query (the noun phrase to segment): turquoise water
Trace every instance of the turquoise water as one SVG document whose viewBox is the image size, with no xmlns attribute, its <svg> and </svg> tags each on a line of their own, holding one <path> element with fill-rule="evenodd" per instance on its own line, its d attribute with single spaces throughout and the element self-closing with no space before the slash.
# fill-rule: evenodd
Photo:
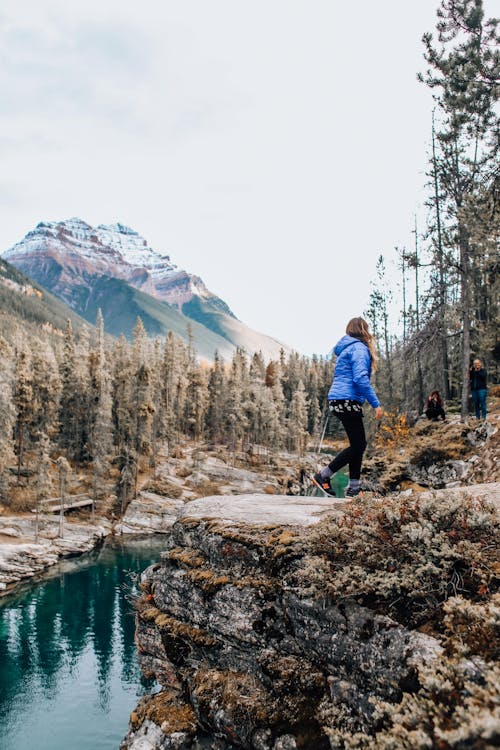
<svg viewBox="0 0 500 750">
<path fill-rule="evenodd" d="M 158 559 L 165 543 L 160 536 L 123 543 L 107 543 L 100 550 L 61 567 L 52 577 L 0 602 L 0 750 L 100 750 L 117 749 L 127 730 L 130 711 L 136 706 L 139 696 L 155 687 L 143 678 L 137 665 L 134 641 L 134 614 L 130 599 L 136 592 L 136 574 Z"/>
</svg>

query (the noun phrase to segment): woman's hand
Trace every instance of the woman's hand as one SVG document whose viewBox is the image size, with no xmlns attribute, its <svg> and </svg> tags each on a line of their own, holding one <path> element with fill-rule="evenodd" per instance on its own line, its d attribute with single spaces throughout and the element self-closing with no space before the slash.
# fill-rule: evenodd
<svg viewBox="0 0 500 750">
<path fill-rule="evenodd" d="M 377 420 L 381 419 L 382 415 L 383 415 L 383 411 L 381 406 L 379 406 L 375 408 L 375 417 Z"/>
</svg>

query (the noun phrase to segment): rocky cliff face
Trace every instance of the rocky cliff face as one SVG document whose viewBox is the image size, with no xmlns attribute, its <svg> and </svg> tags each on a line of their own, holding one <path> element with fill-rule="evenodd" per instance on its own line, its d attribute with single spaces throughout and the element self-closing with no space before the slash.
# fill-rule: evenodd
<svg viewBox="0 0 500 750">
<path fill-rule="evenodd" d="M 486 608 L 491 607 L 491 541 L 495 532 L 495 513 L 482 496 L 498 492 L 498 485 L 487 486 L 475 495 L 408 498 L 393 501 L 390 508 L 373 499 L 369 508 L 359 503 L 329 502 L 329 508 L 313 498 L 249 496 L 234 509 L 231 498 L 214 498 L 187 504 L 184 515 L 173 526 L 162 560 L 142 574 L 143 597 L 137 602 L 137 642 L 140 664 L 147 675 L 155 675 L 163 690 L 143 699 L 131 716 L 130 729 L 121 750 L 184 748 L 283 750 L 290 748 L 485 748 L 500 735 L 494 721 L 495 679 L 487 647 L 477 644 L 464 661 L 465 648 L 455 654 L 451 638 L 440 643 L 448 625 L 456 634 L 456 619 L 472 599 Z M 487 642 L 491 618 L 475 611 L 476 624 Z M 456 743 L 449 741 L 455 731 Z"/>
</svg>

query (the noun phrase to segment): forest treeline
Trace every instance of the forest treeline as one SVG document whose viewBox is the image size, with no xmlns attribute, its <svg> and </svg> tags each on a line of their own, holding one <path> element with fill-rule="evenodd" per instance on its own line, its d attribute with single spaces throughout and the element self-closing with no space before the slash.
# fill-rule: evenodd
<svg viewBox="0 0 500 750">
<path fill-rule="evenodd" d="M 99 312 L 96 330 L 91 333 L 85 326 L 76 336 L 69 320 L 62 338 L 45 333 L 39 337 L 19 332 L 12 343 L 0 338 L 3 365 L 0 393 L 0 469 L 4 501 L 8 495 L 9 475 L 25 476 L 28 463 L 40 499 L 52 492 L 51 462 L 56 463 L 61 475 L 68 473 L 70 462 L 91 468 L 96 501 L 102 496 L 111 473 L 117 476 L 116 494 L 125 503 L 135 492 L 139 467 L 154 469 L 160 445 L 170 451 L 185 439 L 226 446 L 230 451 L 245 450 L 257 443 L 272 452 L 282 449 L 302 453 L 310 436 L 320 432 L 332 375 L 332 363 L 321 358 L 307 358 L 294 353 L 266 363 L 260 354 L 249 355 L 238 349 L 230 362 L 225 362 L 216 354 L 212 364 L 198 360 L 194 347 L 171 334 L 163 341 L 149 339 L 139 318 L 130 343 L 123 337 L 112 342 L 104 336 L 104 321 Z"/>
<path fill-rule="evenodd" d="M 377 383 L 383 402 L 405 411 L 422 411 L 424 400 L 431 390 L 439 389 L 446 399 L 456 401 L 463 418 L 469 411 L 469 370 L 473 357 L 480 357 L 487 367 L 491 382 L 498 382 L 500 359 L 499 321 L 500 249 L 500 38 L 498 18 L 486 19 L 482 0 L 444 0 L 439 7 L 436 34 L 426 33 L 423 40 L 427 70 L 417 77 L 432 90 L 435 104 L 430 124 L 426 227 L 413 226 L 414 240 L 412 247 L 396 248 L 399 268 L 399 285 L 391 288 L 383 252 L 379 257 L 367 314 L 377 335 L 382 360 Z M 400 303 L 399 320 L 395 322 L 393 313 L 396 297 Z M 401 333 L 394 336 L 396 326 Z"/>
</svg>

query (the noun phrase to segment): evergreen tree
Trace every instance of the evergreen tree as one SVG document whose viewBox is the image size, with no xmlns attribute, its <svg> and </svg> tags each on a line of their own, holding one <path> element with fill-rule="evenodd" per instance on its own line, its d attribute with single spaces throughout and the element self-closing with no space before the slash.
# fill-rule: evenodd
<svg viewBox="0 0 500 750">
<path fill-rule="evenodd" d="M 239 348 L 233 356 L 230 373 L 228 378 L 227 401 L 224 416 L 224 422 L 229 443 L 231 450 L 234 451 L 243 440 L 248 424 L 245 415 L 244 404 L 246 397 L 248 382 L 247 374 L 248 375 L 246 359 L 244 352 Z"/>
<path fill-rule="evenodd" d="M 168 335 L 165 343 L 162 366 L 162 373 L 161 378 L 163 382 L 162 397 L 164 408 L 164 416 L 161 428 L 161 435 L 166 438 L 169 450 L 175 445 L 178 439 L 179 425 L 178 413 L 176 408 L 178 392 L 178 384 L 182 371 L 178 342 L 171 330 Z"/>
<path fill-rule="evenodd" d="M 123 454 L 125 450 L 131 449 L 134 430 L 134 425 L 132 399 L 132 392 L 133 370 L 130 348 L 123 335 L 114 346 L 112 354 L 112 416 L 115 436 L 114 440 L 118 454 Z"/>
<path fill-rule="evenodd" d="M 61 389 L 61 380 L 57 362 L 52 348 L 47 342 L 40 340 L 34 343 L 32 357 L 32 399 L 30 421 L 30 428 L 34 433 L 41 432 L 49 436 L 55 436 L 59 429 L 59 401 Z"/>
<path fill-rule="evenodd" d="M 39 531 L 39 515 L 41 502 L 49 497 L 52 490 L 52 481 L 50 473 L 50 442 L 47 434 L 42 432 L 38 436 L 38 446 L 36 468 L 36 502 L 35 509 L 36 513 L 35 528 L 35 542 L 38 543 Z"/>
<path fill-rule="evenodd" d="M 95 506 L 105 495 L 105 480 L 110 471 L 110 460 L 113 448 L 112 419 L 112 403 L 110 379 L 105 356 L 104 343 L 104 322 L 99 308 L 97 320 L 98 338 L 96 348 L 91 352 L 89 360 L 90 379 L 89 418 L 89 448 L 93 466 L 93 499 L 92 514 L 94 514 Z"/>
<path fill-rule="evenodd" d="M 90 403 L 92 398 L 90 376 L 90 339 L 88 327 L 82 326 L 75 349 L 75 405 L 76 409 L 75 422 L 75 442 L 72 453 L 74 458 L 78 461 L 91 461 L 90 443 L 92 426 L 91 419 L 92 412 Z"/>
<path fill-rule="evenodd" d="M 134 338 L 132 359 L 133 379 L 132 392 L 133 426 L 133 438 L 132 445 L 135 458 L 135 477 L 134 486 L 136 495 L 137 487 L 140 455 L 149 456 L 151 452 L 151 441 L 153 417 L 155 410 L 152 398 L 152 377 L 150 365 L 151 353 L 146 333 L 142 322 L 139 317 L 133 333 Z"/>
<path fill-rule="evenodd" d="M 227 385 L 223 362 L 216 350 L 213 365 L 211 369 L 208 381 L 208 406 L 206 416 L 206 427 L 209 439 L 216 443 L 221 441 L 223 434 L 223 421 L 224 411 L 227 395 Z"/>
<path fill-rule="evenodd" d="M 301 454 L 304 452 L 306 446 L 307 434 L 308 405 L 304 387 L 300 380 L 292 397 L 288 422 L 288 440 L 290 449 Z"/>
<path fill-rule="evenodd" d="M 392 293 L 387 284 L 385 262 L 384 257 L 380 254 L 376 266 L 376 279 L 372 284 L 372 290 L 370 295 L 368 316 L 372 324 L 372 329 L 375 333 L 378 339 L 382 341 L 384 354 L 384 368 L 386 376 L 384 379 L 384 385 L 386 385 L 386 398 L 389 404 L 394 404 L 393 370 L 391 338 L 389 328 L 389 306 L 392 301 Z M 375 383 L 380 391 L 380 379 Z"/>
<path fill-rule="evenodd" d="M 273 443 L 276 449 L 282 448 L 284 442 L 286 430 L 286 409 L 285 398 L 282 385 L 282 363 L 275 362 L 271 371 L 267 368 L 265 382 L 266 386 L 270 389 L 274 406 L 274 413 L 270 415 L 271 432 Z"/>
<path fill-rule="evenodd" d="M 79 442 L 79 399 L 76 390 L 76 366 L 75 345 L 71 322 L 68 318 L 65 329 L 62 360 L 60 367 L 61 389 L 59 418 L 60 430 L 59 436 L 61 446 L 69 450 L 73 455 L 78 452 Z"/>
<path fill-rule="evenodd" d="M 157 459 L 162 435 L 165 423 L 165 413 L 164 390 L 162 379 L 162 353 L 159 339 L 155 339 L 151 366 L 152 374 L 152 399 L 155 409 L 153 416 L 151 430 L 151 452 L 150 463 L 153 473 L 153 479 L 156 475 Z"/>
<path fill-rule="evenodd" d="M 320 379 L 317 356 L 313 356 L 309 372 L 306 386 L 306 390 L 308 401 L 308 419 L 307 428 L 309 433 L 313 436 L 318 436 L 321 428 L 321 409 L 322 395 L 320 385 Z"/>
<path fill-rule="evenodd" d="M 119 470 L 119 478 L 117 492 L 117 498 L 119 502 L 121 515 L 125 513 L 126 509 L 131 498 L 133 488 L 136 487 L 137 477 L 137 463 L 136 456 L 133 451 L 126 449 L 124 453 L 119 456 L 120 461 Z"/>
<path fill-rule="evenodd" d="M 71 466 L 64 456 L 59 456 L 56 462 L 59 477 L 60 511 L 59 534 L 61 538 L 64 536 L 64 514 L 66 499 L 66 487 L 67 479 L 71 472 Z"/>
<path fill-rule="evenodd" d="M 2 363 L 0 370 L 0 500 L 6 501 L 8 485 L 7 474 L 8 467 L 14 455 L 13 435 L 16 418 L 13 395 L 14 387 L 14 372 L 13 353 L 11 347 L 4 338 L 0 337 L 0 356 Z"/>
<path fill-rule="evenodd" d="M 31 413 L 32 395 L 32 375 L 28 355 L 25 350 L 16 351 L 16 358 L 14 388 L 14 404 L 16 417 L 15 426 L 16 451 L 17 455 L 17 476 L 19 481 L 23 464 L 25 447 L 29 437 L 28 430 L 28 425 Z"/>
<path fill-rule="evenodd" d="M 435 149 L 433 156 L 433 169 L 437 176 L 437 191 L 442 197 L 453 231 L 448 234 L 457 252 L 457 265 L 459 274 L 462 342 L 461 362 L 461 412 L 464 419 L 468 412 L 468 377 L 471 347 L 471 327 L 473 323 L 473 296 L 472 289 L 475 265 L 481 250 L 474 241 L 464 208 L 498 164 L 499 130 L 499 118 L 496 106 L 500 96 L 500 79 L 498 19 L 485 20 L 482 0 L 443 0 L 438 10 L 437 45 L 430 33 L 424 35 L 425 57 L 430 66 L 425 77 L 419 76 L 436 92 L 435 97 L 440 117 L 435 137 L 439 150 Z"/>
<path fill-rule="evenodd" d="M 185 432 L 196 440 L 200 440 L 202 438 L 207 407 L 208 393 L 208 389 L 206 375 L 199 365 L 194 361 L 190 361 L 187 376 L 187 387 L 184 418 L 185 422 Z"/>
</svg>

